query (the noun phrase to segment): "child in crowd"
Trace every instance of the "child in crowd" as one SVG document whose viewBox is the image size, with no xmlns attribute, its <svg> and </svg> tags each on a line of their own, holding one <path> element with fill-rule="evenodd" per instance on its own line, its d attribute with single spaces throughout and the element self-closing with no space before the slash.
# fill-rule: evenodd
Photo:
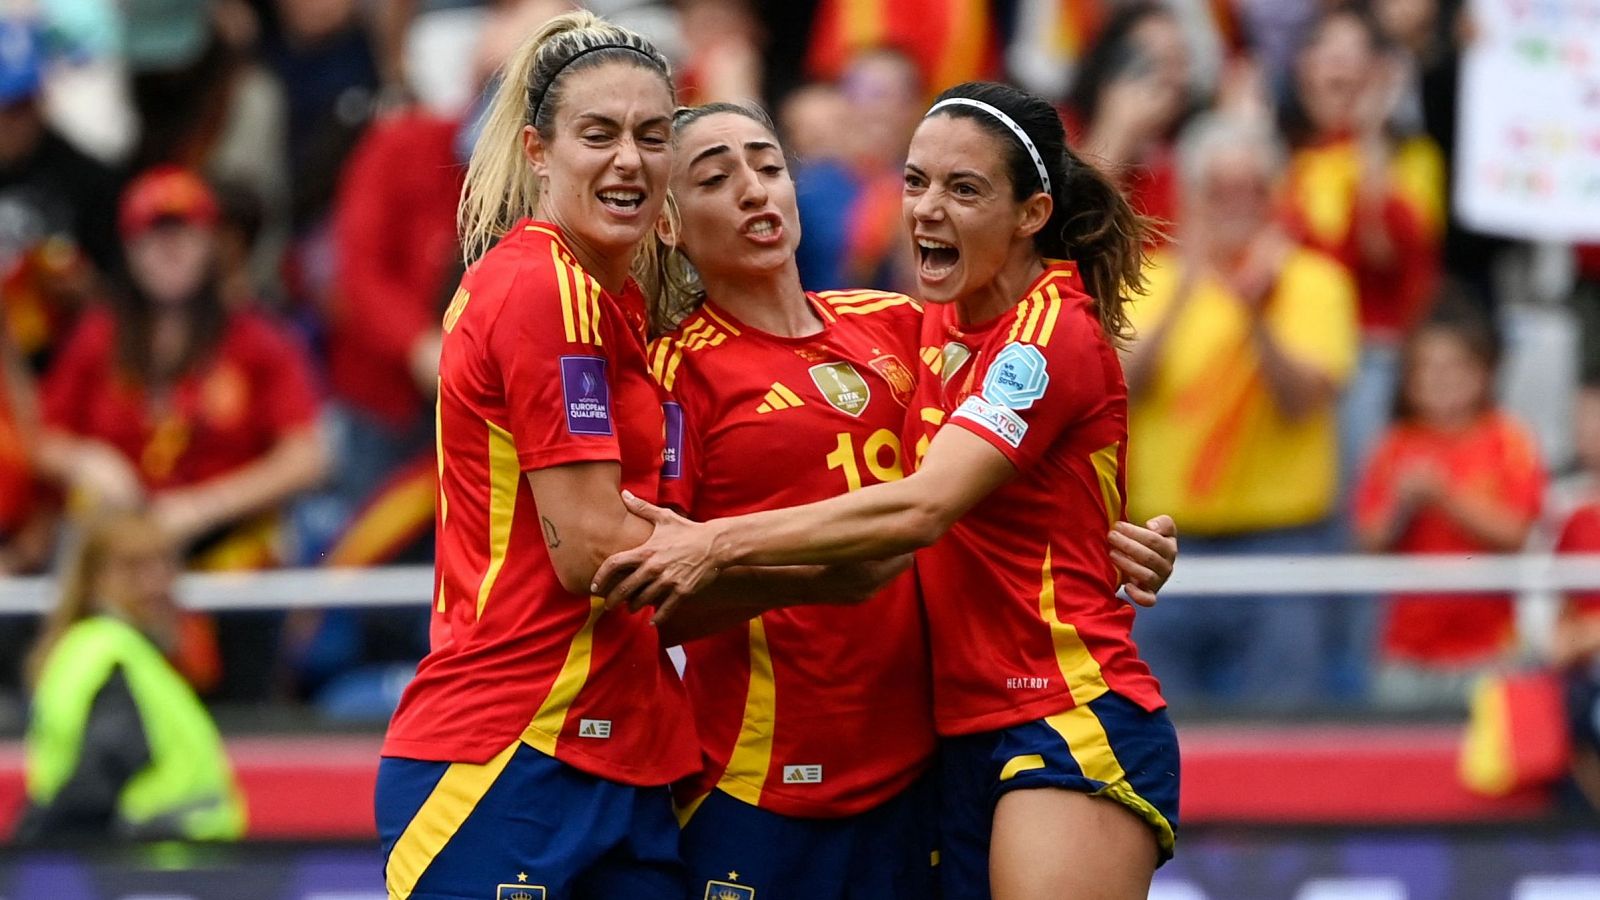
<svg viewBox="0 0 1600 900">
<path fill-rule="evenodd" d="M 1492 394 L 1498 347 L 1488 324 L 1453 305 L 1419 328 L 1405 344 L 1394 420 L 1369 463 L 1355 498 L 1356 537 L 1364 551 L 1412 554 L 1510 553 L 1520 551 L 1539 512 L 1545 478 L 1532 435 L 1495 406 Z M 1514 650 L 1514 606 L 1510 594 L 1438 594 L 1400 596 L 1390 600 L 1382 627 L 1374 698 L 1383 705 L 1418 708 L 1464 705 L 1470 681 Z"/>
<path fill-rule="evenodd" d="M 1600 808 L 1600 726 L 1594 713 L 1600 704 L 1600 591 L 1570 592 L 1557 624 L 1551 661 L 1568 672 L 1568 708 L 1574 746 L 1573 773 L 1577 787 L 1595 808 Z M 1557 553 L 1600 554 L 1600 382 L 1582 388 L 1576 404 L 1574 424 L 1578 459 L 1584 479 L 1578 504 L 1566 519 L 1557 542 Z"/>
</svg>

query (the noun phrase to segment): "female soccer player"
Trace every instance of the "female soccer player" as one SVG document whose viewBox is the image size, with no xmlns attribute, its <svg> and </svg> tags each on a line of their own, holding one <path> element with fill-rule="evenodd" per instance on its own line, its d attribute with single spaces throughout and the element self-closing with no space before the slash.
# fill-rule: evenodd
<svg viewBox="0 0 1600 900">
<path fill-rule="evenodd" d="M 653 630 L 641 616 L 606 614 L 585 589 L 605 554 L 642 542 L 650 525 L 629 515 L 615 494 L 621 488 L 654 498 L 663 450 L 662 400 L 645 366 L 645 306 L 627 271 L 640 240 L 649 232 L 666 197 L 673 93 L 666 59 L 640 36 L 580 12 L 554 18 L 509 61 L 468 169 L 458 222 L 470 267 L 444 318 L 437 414 L 439 484 L 433 646 L 405 693 L 387 733 L 375 796 L 390 898 L 523 897 L 682 897 L 684 889 L 668 783 L 698 769 L 698 755 L 683 689 Z"/>
<path fill-rule="evenodd" d="M 1171 852 L 1176 815 L 1178 746 L 1156 684 L 1128 639 L 1133 611 L 1115 598 L 1117 549 L 1107 544 L 1106 528 L 1122 517 L 1126 395 L 1114 346 L 1126 329 L 1121 299 L 1138 285 L 1142 235 L 1139 221 L 1113 187 L 1067 148 L 1059 119 L 1048 103 L 1007 86 L 971 82 L 944 92 L 916 133 L 906 166 L 905 218 L 918 246 L 920 289 L 936 307 L 924 317 L 917 382 L 903 444 L 922 457 L 915 473 L 820 502 L 693 523 L 628 497 L 629 508 L 657 523 L 647 544 L 611 557 L 596 574 L 610 601 L 662 602 L 658 618 L 732 565 L 778 565 L 880 558 L 924 547 L 917 561 L 932 645 L 936 725 L 944 737 L 941 884 L 947 897 L 1040 896 L 1144 896 L 1156 865 Z"/>
</svg>

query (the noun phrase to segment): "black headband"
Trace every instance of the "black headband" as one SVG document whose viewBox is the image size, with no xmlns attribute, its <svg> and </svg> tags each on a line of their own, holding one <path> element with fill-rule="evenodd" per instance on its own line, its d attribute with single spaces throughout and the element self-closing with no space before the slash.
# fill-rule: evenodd
<svg viewBox="0 0 1600 900">
<path fill-rule="evenodd" d="M 576 61 L 586 55 L 597 52 L 616 49 L 632 51 L 642 56 L 653 65 L 659 67 L 657 60 L 646 51 L 638 47 L 622 43 L 602 43 L 582 50 L 572 55 L 558 66 L 550 76 L 544 88 L 540 93 L 534 107 L 532 121 L 536 122 L 546 95 L 562 72 Z"/>
</svg>

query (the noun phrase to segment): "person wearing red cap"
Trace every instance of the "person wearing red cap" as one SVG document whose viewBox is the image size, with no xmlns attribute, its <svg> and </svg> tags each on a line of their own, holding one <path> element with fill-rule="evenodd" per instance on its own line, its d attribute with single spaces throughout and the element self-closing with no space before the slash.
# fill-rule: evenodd
<svg viewBox="0 0 1600 900">
<path fill-rule="evenodd" d="M 319 401 L 308 356 L 281 327 L 257 311 L 224 306 L 219 288 L 216 228 L 220 216 L 217 198 L 201 178 L 188 170 L 164 165 L 135 177 L 122 197 L 117 220 L 127 262 L 126 282 L 107 307 L 87 312 L 43 382 L 43 472 L 66 487 L 77 507 L 147 505 L 154 518 L 199 568 L 249 568 L 275 563 L 276 511 L 289 497 L 321 480 L 327 465 L 318 425 Z M 271 649 L 259 646 L 275 629 L 224 615 L 217 624 L 224 663 L 220 696 L 244 698 L 264 695 L 270 682 Z M 232 648 L 235 636 L 251 646 Z"/>
</svg>

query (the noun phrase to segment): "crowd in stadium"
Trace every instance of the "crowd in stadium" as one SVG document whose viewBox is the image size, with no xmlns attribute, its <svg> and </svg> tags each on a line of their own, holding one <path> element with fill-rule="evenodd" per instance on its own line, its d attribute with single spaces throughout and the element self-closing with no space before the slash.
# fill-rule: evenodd
<svg viewBox="0 0 1600 900">
<path fill-rule="evenodd" d="M 1553 486 L 1570 474 L 1600 477 L 1600 248 L 1539 249 L 1465 229 L 1449 211 L 1458 58 L 1474 25 L 1452 2 L 975 0 L 786 2 L 603 0 L 589 7 L 652 38 L 674 58 L 682 103 L 764 98 L 793 158 L 805 237 L 799 262 L 806 287 L 915 290 L 900 205 L 906 145 L 932 95 L 958 81 L 999 76 L 1056 100 L 1075 146 L 1160 224 L 1124 365 L 1130 393 L 1129 518 L 1173 515 L 1186 553 L 1509 553 L 1534 546 L 1600 552 L 1600 513 Z M 564 5 L 550 0 L 178 0 L 39 2 L 0 15 L 0 377 L 0 574 L 52 572 L 95 510 L 136 508 L 190 570 L 429 562 L 434 519 L 434 406 L 441 318 L 463 272 L 455 212 L 487 85 L 521 38 Z M 1175 707 L 1282 707 L 1369 700 L 1397 710 L 1460 707 L 1472 676 L 1523 653 L 1511 596 L 1245 597 L 1192 604 L 1177 596 L 1139 614 L 1135 637 Z M 170 658 L 203 698 L 214 701 L 302 701 L 333 717 L 382 723 L 427 644 L 427 608 L 177 615 L 163 630 Z M 0 720 L 20 714 L 26 651 L 38 630 L 0 629 Z M 1563 662 L 1600 650 L 1600 629 L 1572 614 L 1559 630 Z M 1570 274 L 1553 297 L 1540 271 Z"/>
</svg>

